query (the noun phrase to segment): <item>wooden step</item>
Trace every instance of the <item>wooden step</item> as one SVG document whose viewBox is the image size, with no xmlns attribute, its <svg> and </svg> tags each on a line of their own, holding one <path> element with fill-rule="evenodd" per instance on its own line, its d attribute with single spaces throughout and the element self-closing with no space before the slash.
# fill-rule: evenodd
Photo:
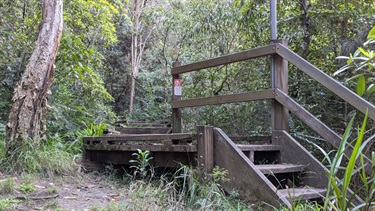
<svg viewBox="0 0 375 211">
<path fill-rule="evenodd" d="M 237 147 L 242 151 L 280 151 L 281 149 L 282 148 L 278 145 L 251 145 L 241 144 L 237 144 Z"/>
<path fill-rule="evenodd" d="M 138 127 L 130 128 L 116 127 L 116 131 L 119 131 L 123 134 L 167 134 L 171 132 L 171 128 L 169 127 Z"/>
<path fill-rule="evenodd" d="M 114 134 L 94 137 L 90 136 L 87 137 L 83 137 L 83 140 L 84 144 L 92 145 L 103 144 L 101 145 L 115 144 L 126 143 L 130 141 L 140 141 L 159 142 L 163 140 L 190 140 L 194 139 L 195 135 L 190 133 L 175 133 L 173 134 Z"/>
<path fill-rule="evenodd" d="M 296 201 L 303 200 L 307 200 L 320 198 L 326 195 L 326 189 L 318 189 L 309 187 L 305 187 L 303 188 L 298 188 L 282 189 L 278 190 L 278 193 L 284 197 L 290 199 L 291 196 L 292 200 L 298 200 Z"/>
<path fill-rule="evenodd" d="M 256 165 L 257 169 L 261 171 L 264 174 L 272 174 L 289 173 L 300 172 L 304 170 L 305 166 L 303 165 L 284 164 L 269 164 L 265 165 Z"/>
<path fill-rule="evenodd" d="M 279 145 L 275 145 L 265 144 L 257 145 L 251 144 L 253 145 L 247 144 L 238 144 L 236 145 L 250 160 L 250 161 L 254 163 L 256 159 L 255 152 L 260 152 L 267 153 L 267 156 L 265 157 L 271 158 L 271 162 L 277 162 L 277 156 L 276 154 L 268 153 L 269 152 L 278 152 L 282 149 L 281 148 Z M 272 156 L 270 157 L 270 155 L 274 155 Z"/>
</svg>

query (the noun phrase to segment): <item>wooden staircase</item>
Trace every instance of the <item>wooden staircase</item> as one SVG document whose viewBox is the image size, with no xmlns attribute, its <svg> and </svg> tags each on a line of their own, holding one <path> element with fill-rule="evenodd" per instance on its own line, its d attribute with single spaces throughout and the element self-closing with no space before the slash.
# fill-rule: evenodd
<svg viewBox="0 0 375 211">
<path fill-rule="evenodd" d="M 326 175 L 327 169 L 289 135 L 283 131 L 275 131 L 269 141 L 265 143 L 254 144 L 250 142 L 247 144 L 237 144 L 230 139 L 221 129 L 207 126 L 198 127 L 198 159 L 198 165 L 209 173 L 216 165 L 229 171 L 229 181 L 221 185 L 229 192 L 234 191 L 238 191 L 243 198 L 258 204 L 264 202 L 274 207 L 279 207 L 281 203 L 290 208 L 295 201 L 315 200 L 320 201 L 326 192 L 326 186 L 328 182 Z"/>
<path fill-rule="evenodd" d="M 272 136 L 251 138 L 247 141 L 243 139 L 239 142 L 237 137 L 229 138 L 221 129 L 208 126 L 199 126 L 196 134 L 186 133 L 177 133 L 155 134 L 152 129 L 148 129 L 149 134 L 140 134 L 136 129 L 133 134 L 126 134 L 122 133 L 108 134 L 98 137 L 84 137 L 85 158 L 93 162 L 130 165 L 129 161 L 133 159 L 132 154 L 138 150 L 149 150 L 153 159 L 150 164 L 156 167 L 177 167 L 182 164 L 199 168 L 209 173 L 213 170 L 214 166 L 218 166 L 228 171 L 228 181 L 221 184 L 228 193 L 236 190 L 242 198 L 257 204 L 264 204 L 266 209 L 278 208 L 282 204 L 290 209 L 295 201 L 315 200 L 319 202 L 325 195 L 328 182 L 327 176 L 328 170 L 285 131 L 274 131 Z"/>
<path fill-rule="evenodd" d="M 152 164 L 157 166 L 172 167 L 179 163 L 198 167 L 210 173 L 216 165 L 229 171 L 229 181 L 222 185 L 229 192 L 236 190 L 245 198 L 256 203 L 264 202 L 277 208 L 281 203 L 291 208 L 294 200 L 303 200 L 318 199 L 325 194 L 328 170 L 314 157 L 287 133 L 288 129 L 289 112 L 293 114 L 335 148 L 338 149 L 343 138 L 288 95 L 288 63 L 292 64 L 300 70 L 338 96 L 362 113 L 368 112 L 369 119 L 375 120 L 375 106 L 359 96 L 325 73 L 289 49 L 285 40 L 278 40 L 269 45 L 190 64 L 182 65 L 181 61 L 174 63 L 171 72 L 173 78 L 172 89 L 172 128 L 166 128 L 157 124 L 143 125 L 136 129 L 122 128 L 117 129 L 123 134 L 108 135 L 101 137 L 84 137 L 85 157 L 92 161 L 120 164 L 127 164 L 136 149 L 150 150 L 154 159 Z M 182 133 L 182 108 L 233 103 L 257 101 L 259 100 L 271 100 L 271 116 L 272 136 L 267 140 L 263 140 L 256 144 L 252 142 L 237 144 L 220 129 L 207 126 L 199 126 L 196 135 L 191 133 Z M 182 74 L 189 73 L 242 61 L 254 59 L 266 56 L 272 57 L 271 66 L 271 83 L 269 89 L 248 91 L 246 92 L 194 98 L 182 98 L 181 86 Z M 362 157 L 366 164 L 364 168 L 369 175 L 372 171 L 371 160 L 366 157 Z M 351 148 L 344 150 L 348 157 L 351 153 Z M 359 204 L 361 199 L 355 198 L 354 203 Z"/>
</svg>

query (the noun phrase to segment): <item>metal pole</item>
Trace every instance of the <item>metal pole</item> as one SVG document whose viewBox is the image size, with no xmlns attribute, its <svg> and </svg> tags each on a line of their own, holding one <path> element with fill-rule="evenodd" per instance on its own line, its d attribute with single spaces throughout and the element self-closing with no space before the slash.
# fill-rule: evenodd
<svg viewBox="0 0 375 211">
<path fill-rule="evenodd" d="M 274 43 L 277 39 L 277 17 L 276 8 L 277 0 L 270 0 L 270 37 L 271 43 Z M 274 56 L 271 56 L 271 88 L 275 88 L 275 71 Z"/>
<path fill-rule="evenodd" d="M 270 37 L 272 42 L 276 40 L 277 40 L 277 15 L 276 10 L 277 0 L 270 0 L 270 32 L 271 36 Z"/>
</svg>

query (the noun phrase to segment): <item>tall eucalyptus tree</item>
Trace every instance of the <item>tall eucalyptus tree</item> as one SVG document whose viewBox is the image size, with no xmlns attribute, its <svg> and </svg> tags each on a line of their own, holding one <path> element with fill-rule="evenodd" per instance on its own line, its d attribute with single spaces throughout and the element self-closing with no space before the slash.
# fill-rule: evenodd
<svg viewBox="0 0 375 211">
<path fill-rule="evenodd" d="M 7 147 L 6 154 L 8 155 L 23 144 L 23 142 L 32 140 L 38 145 L 40 126 L 40 120 L 43 109 L 46 109 L 46 102 L 51 85 L 53 84 L 54 66 L 55 59 L 62 34 L 63 22 L 62 13 L 62 0 L 44 0 L 43 5 L 43 16 L 38 35 L 33 52 L 30 58 L 22 77 L 14 91 L 8 122 L 6 126 L 7 131 L 6 142 Z"/>
</svg>

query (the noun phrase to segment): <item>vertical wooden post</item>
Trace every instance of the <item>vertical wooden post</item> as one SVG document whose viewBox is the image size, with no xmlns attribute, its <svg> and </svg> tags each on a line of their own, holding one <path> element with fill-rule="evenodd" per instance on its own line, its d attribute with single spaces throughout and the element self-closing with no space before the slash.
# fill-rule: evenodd
<svg viewBox="0 0 375 211">
<path fill-rule="evenodd" d="M 206 172 L 212 172 L 212 171 L 214 167 L 214 161 L 213 140 L 213 127 L 209 126 L 198 126 L 197 129 L 198 138 L 197 141 L 197 148 L 198 162 L 199 168 L 203 169 Z"/>
<path fill-rule="evenodd" d="M 181 108 L 173 108 L 172 113 L 172 132 L 175 133 L 181 133 L 182 131 L 182 115 Z M 174 74 L 176 75 L 171 75 L 173 76 L 172 83 L 172 94 L 173 92 L 172 102 L 175 100 L 180 100 L 181 98 L 181 96 L 179 95 L 175 95 L 175 79 L 180 79 L 180 75 L 178 74 Z M 181 66 L 181 62 L 178 61 L 173 63 L 173 68 L 176 67 Z"/>
<path fill-rule="evenodd" d="M 273 61 L 274 70 L 272 83 L 272 87 L 276 89 L 277 88 L 284 92 L 284 93 L 288 93 L 288 62 L 280 56 L 276 54 L 273 58 L 272 63 Z M 272 126 L 273 130 L 281 130 L 288 131 L 288 123 L 289 115 L 288 111 L 284 106 L 277 102 L 278 101 L 273 100 L 272 105 Z M 285 46 L 287 46 L 287 41 L 285 40 L 276 40 L 276 43 L 280 43 L 284 45 Z"/>
</svg>

